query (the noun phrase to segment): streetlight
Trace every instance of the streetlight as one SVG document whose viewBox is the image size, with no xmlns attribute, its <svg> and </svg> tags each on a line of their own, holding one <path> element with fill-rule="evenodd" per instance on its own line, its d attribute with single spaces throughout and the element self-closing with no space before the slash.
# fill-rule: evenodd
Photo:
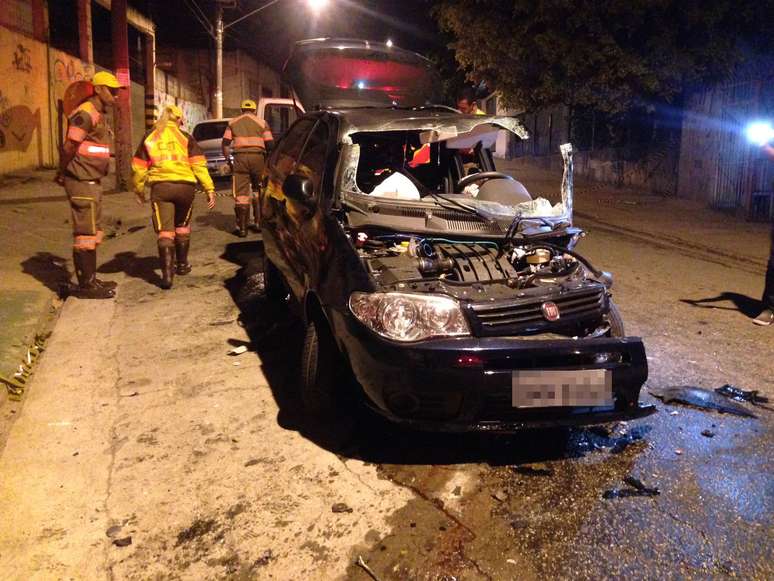
<svg viewBox="0 0 774 581">
<path fill-rule="evenodd" d="M 210 32 L 214 37 L 216 46 L 216 83 L 213 98 L 213 113 L 216 118 L 222 118 L 223 114 L 223 93 L 222 89 L 223 67 L 223 35 L 225 30 L 247 18 L 279 2 L 281 0 L 270 0 L 257 8 L 243 15 L 229 23 L 224 24 L 223 19 L 223 10 L 224 6 L 233 7 L 235 4 L 234 0 L 216 0 L 216 20 L 214 28 L 214 35 Z M 307 7 L 314 13 L 318 13 L 328 5 L 329 0 L 306 0 Z"/>
<path fill-rule="evenodd" d="M 388 38 L 386 42 L 386 46 L 389 48 L 391 48 L 393 46 L 393 42 L 392 40 Z"/>
<path fill-rule="evenodd" d="M 306 0 L 306 4 L 311 11 L 315 13 L 318 13 L 325 9 L 329 3 L 329 0 Z"/>
</svg>

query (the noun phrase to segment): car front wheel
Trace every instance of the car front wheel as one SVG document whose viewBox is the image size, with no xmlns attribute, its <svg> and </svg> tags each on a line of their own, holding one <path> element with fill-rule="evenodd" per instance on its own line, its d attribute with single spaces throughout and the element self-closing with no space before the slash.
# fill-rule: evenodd
<svg viewBox="0 0 774 581">
<path fill-rule="evenodd" d="M 608 321 L 610 328 L 608 332 L 608 336 L 613 337 L 624 337 L 625 335 L 624 323 L 620 312 L 616 304 L 611 299 L 608 316 Z"/>
<path fill-rule="evenodd" d="M 329 415 L 334 409 L 334 389 L 335 367 L 339 357 L 332 339 L 324 323 L 311 321 L 307 324 L 302 354 L 300 374 L 300 394 L 305 410 L 314 415 Z"/>
</svg>

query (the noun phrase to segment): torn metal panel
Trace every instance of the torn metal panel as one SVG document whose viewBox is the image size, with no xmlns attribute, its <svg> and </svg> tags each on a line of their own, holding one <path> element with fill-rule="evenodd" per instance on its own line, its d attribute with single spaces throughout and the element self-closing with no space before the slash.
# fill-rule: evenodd
<svg viewBox="0 0 774 581">
<path fill-rule="evenodd" d="M 560 145 L 560 151 L 563 161 L 563 175 L 561 189 L 562 197 L 562 201 L 567 219 L 572 223 L 574 186 L 573 175 L 573 150 L 571 142 Z"/>
<path fill-rule="evenodd" d="M 529 139 L 529 133 L 519 120 L 511 117 L 493 116 L 471 116 L 467 117 L 456 115 L 452 117 L 448 115 L 443 116 L 421 117 L 403 117 L 396 119 L 389 119 L 379 123 L 369 124 L 364 126 L 356 125 L 349 125 L 343 135 L 343 143 L 352 143 L 351 135 L 363 132 L 408 131 L 420 131 L 422 143 L 433 143 L 461 137 L 474 131 L 481 126 L 491 126 L 509 131 L 521 139 Z"/>
</svg>

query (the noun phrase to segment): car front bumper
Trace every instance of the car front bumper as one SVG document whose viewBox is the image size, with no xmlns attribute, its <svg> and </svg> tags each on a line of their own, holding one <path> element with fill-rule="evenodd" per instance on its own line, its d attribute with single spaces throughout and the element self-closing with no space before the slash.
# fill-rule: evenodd
<svg viewBox="0 0 774 581">
<path fill-rule="evenodd" d="M 540 340 L 511 337 L 472 337 L 432 340 L 409 344 L 401 344 L 384 339 L 367 329 L 352 317 L 345 315 L 334 322 L 340 346 L 348 359 L 356 379 L 362 386 L 369 404 L 374 410 L 393 421 L 422 429 L 444 431 L 514 431 L 522 428 L 597 424 L 643 417 L 655 412 L 655 407 L 639 405 L 640 390 L 648 375 L 644 346 L 640 338 L 616 338 Z M 565 407 L 515 408 L 511 404 L 513 370 L 547 370 L 609 369 L 612 373 L 613 405 L 601 407 Z M 611 361 L 599 363 L 600 354 Z"/>
<path fill-rule="evenodd" d="M 220 157 L 207 157 L 206 161 L 208 170 L 211 175 L 217 177 L 231 176 L 232 172 L 231 168 L 224 157 Z"/>
</svg>

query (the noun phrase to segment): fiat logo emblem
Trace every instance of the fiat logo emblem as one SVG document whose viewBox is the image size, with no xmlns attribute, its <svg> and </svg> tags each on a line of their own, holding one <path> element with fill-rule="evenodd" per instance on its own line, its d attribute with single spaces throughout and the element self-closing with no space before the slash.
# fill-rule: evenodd
<svg viewBox="0 0 774 581">
<path fill-rule="evenodd" d="M 546 302 L 541 305 L 541 310 L 545 318 L 549 321 L 555 321 L 560 318 L 560 314 L 558 306 L 553 302 Z"/>
</svg>

